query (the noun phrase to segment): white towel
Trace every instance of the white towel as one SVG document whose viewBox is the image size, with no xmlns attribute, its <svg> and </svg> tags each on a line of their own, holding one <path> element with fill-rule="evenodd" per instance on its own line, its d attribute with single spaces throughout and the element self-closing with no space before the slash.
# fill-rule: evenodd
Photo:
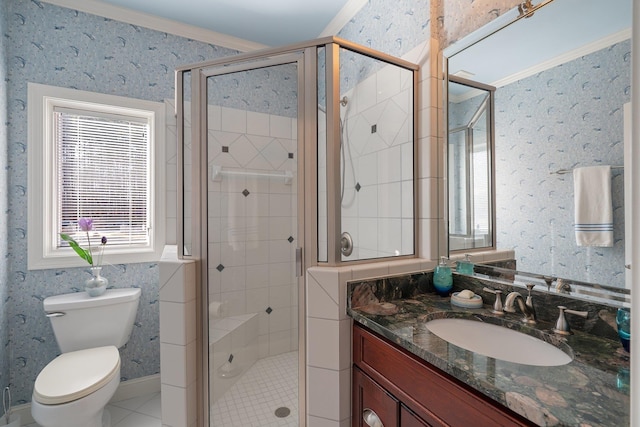
<svg viewBox="0 0 640 427">
<path fill-rule="evenodd" d="M 576 241 L 578 246 L 613 247 L 613 223 L 611 189 L 611 166 L 594 166 L 596 167 L 574 168 L 575 217 L 575 225 Z"/>
</svg>

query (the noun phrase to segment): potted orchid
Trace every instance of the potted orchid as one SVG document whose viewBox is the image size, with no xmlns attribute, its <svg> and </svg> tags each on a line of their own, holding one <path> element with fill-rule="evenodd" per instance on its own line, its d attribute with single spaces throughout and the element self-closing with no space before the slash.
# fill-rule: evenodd
<svg viewBox="0 0 640 427">
<path fill-rule="evenodd" d="M 84 260 L 91 266 L 92 277 L 85 282 L 85 289 L 91 297 L 102 295 L 105 292 L 108 285 L 108 279 L 101 276 L 102 262 L 104 251 L 104 247 L 107 242 L 106 236 L 102 236 L 99 247 L 100 251 L 99 257 L 94 257 L 94 248 L 91 244 L 90 232 L 93 231 L 93 219 L 89 218 L 80 218 L 78 221 L 79 228 L 86 233 L 88 248 L 81 247 L 69 234 L 60 233 L 61 239 L 67 242 L 72 249 Z"/>
</svg>

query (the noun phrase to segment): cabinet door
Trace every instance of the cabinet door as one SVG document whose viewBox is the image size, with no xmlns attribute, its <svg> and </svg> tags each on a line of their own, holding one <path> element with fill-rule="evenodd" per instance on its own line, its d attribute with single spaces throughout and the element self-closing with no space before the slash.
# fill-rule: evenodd
<svg viewBox="0 0 640 427">
<path fill-rule="evenodd" d="M 398 427 L 399 411 L 399 402 L 379 385 L 356 367 L 353 367 L 353 402 L 352 427 Z"/>
<path fill-rule="evenodd" d="M 419 417 L 409 410 L 403 405 L 401 405 L 400 410 L 400 427 L 432 427 L 421 419 Z"/>
</svg>

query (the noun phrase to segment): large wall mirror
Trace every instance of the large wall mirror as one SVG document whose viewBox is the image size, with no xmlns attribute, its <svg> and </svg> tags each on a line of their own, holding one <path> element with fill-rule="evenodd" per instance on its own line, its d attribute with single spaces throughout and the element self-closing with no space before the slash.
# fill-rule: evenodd
<svg viewBox="0 0 640 427">
<path fill-rule="evenodd" d="M 448 144 L 449 251 L 483 248 L 514 249 L 517 270 L 543 275 L 620 288 L 625 288 L 625 244 L 629 244 L 630 226 L 625 227 L 625 190 L 630 201 L 629 156 L 625 156 L 626 128 L 631 125 L 625 115 L 631 96 L 631 19 L 632 0 L 546 0 L 526 3 L 448 48 L 445 53 L 448 74 L 450 78 L 447 103 L 449 135 Z M 583 246 L 576 241 L 574 169 L 610 165 L 610 191 L 612 202 L 613 246 Z M 476 169 L 486 168 L 483 176 L 469 174 L 469 145 L 465 150 L 457 129 L 461 127 L 461 110 L 469 114 L 487 98 L 487 87 L 495 88 L 493 122 L 477 120 L 486 127 L 494 127 L 494 155 L 476 164 Z M 494 205 L 487 203 L 484 223 L 473 215 L 483 214 L 468 201 L 470 195 L 490 194 L 492 184 L 495 188 Z M 491 208 L 495 208 L 495 223 L 491 222 Z M 468 84 L 461 86 L 460 79 Z"/>
</svg>

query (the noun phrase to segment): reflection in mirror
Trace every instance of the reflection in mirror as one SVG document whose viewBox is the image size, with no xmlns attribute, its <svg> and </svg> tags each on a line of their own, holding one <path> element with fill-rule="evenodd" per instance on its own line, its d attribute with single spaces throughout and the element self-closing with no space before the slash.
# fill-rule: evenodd
<svg viewBox="0 0 640 427">
<path fill-rule="evenodd" d="M 496 248 L 514 250 L 517 270 L 620 288 L 625 286 L 625 239 L 630 227 L 625 227 L 624 193 L 630 191 L 630 181 L 624 177 L 631 167 L 625 167 L 625 137 L 624 105 L 630 102 L 631 0 L 565 0 L 552 2 L 537 10 L 533 16 L 516 21 L 474 44 L 462 41 L 448 51 L 448 71 L 452 74 L 463 71 L 475 81 L 495 86 L 495 170 Z M 612 165 L 610 185 L 613 226 L 613 247 L 582 246 L 577 243 L 574 227 L 576 223 L 573 170 L 577 168 Z M 570 173 L 557 174 L 564 169 Z"/>
<path fill-rule="evenodd" d="M 448 148 L 449 200 L 449 246 L 452 251 L 464 249 L 486 248 L 493 245 L 492 209 L 491 196 L 492 168 L 491 155 L 493 144 L 493 128 L 492 124 L 493 108 L 493 88 L 450 76 L 449 81 L 448 116 L 449 127 Z"/>
<path fill-rule="evenodd" d="M 482 278 L 487 278 L 525 290 L 528 284 L 533 284 L 536 292 L 546 292 L 552 294 L 560 294 L 578 299 L 597 302 L 618 307 L 631 307 L 631 294 L 629 289 L 583 282 L 570 279 L 559 278 L 521 271 L 510 268 L 501 263 L 496 263 L 500 265 L 488 264 L 474 264 L 474 276 Z"/>
</svg>

